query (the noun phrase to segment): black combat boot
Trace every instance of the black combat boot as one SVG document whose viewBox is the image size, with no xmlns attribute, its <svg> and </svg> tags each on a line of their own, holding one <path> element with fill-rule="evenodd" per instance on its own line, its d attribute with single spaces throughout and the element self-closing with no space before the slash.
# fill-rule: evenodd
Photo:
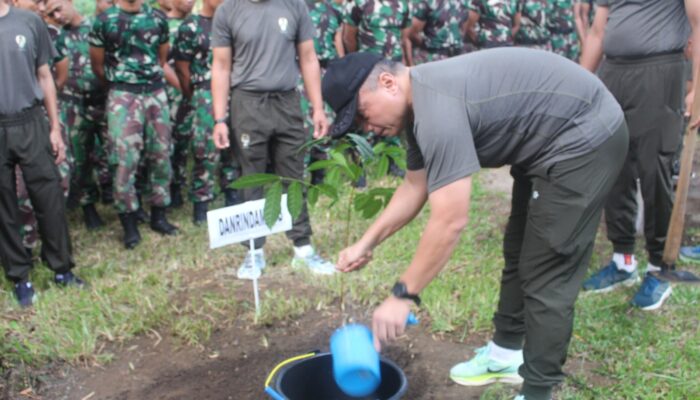
<svg viewBox="0 0 700 400">
<path fill-rule="evenodd" d="M 193 205 L 193 223 L 196 225 L 200 225 L 206 223 L 207 221 L 208 202 L 195 202 Z"/>
<path fill-rule="evenodd" d="M 136 247 L 142 239 L 138 230 L 137 221 L 135 212 L 130 213 L 120 213 L 119 216 L 124 232 L 124 239 L 123 237 L 124 244 L 127 249 L 132 249 Z"/>
<path fill-rule="evenodd" d="M 104 225 L 104 224 L 97 211 L 94 204 L 87 204 L 82 207 L 84 220 L 85 225 L 88 230 L 94 230 L 98 229 Z"/>
<path fill-rule="evenodd" d="M 150 223 L 151 229 L 155 231 L 164 235 L 177 235 L 178 231 L 177 227 L 169 223 L 166 218 L 166 208 L 153 206 L 151 209 L 151 221 Z"/>
</svg>

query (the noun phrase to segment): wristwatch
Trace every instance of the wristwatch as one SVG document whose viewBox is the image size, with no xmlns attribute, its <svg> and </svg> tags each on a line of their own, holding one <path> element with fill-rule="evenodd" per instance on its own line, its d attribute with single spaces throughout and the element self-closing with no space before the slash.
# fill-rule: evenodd
<svg viewBox="0 0 700 400">
<path fill-rule="evenodd" d="M 215 119 L 215 124 L 223 123 L 227 123 L 227 117 L 220 117 L 222 118 Z"/>
<path fill-rule="evenodd" d="M 408 293 L 405 283 L 399 281 L 394 284 L 392 291 L 393 296 L 398 298 L 412 300 L 418 307 L 422 303 L 420 297 L 416 294 L 412 294 Z"/>
</svg>

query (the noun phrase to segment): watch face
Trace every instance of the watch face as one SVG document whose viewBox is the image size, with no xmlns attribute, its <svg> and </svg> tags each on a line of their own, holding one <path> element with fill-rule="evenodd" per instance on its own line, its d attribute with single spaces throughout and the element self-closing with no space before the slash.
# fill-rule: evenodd
<svg viewBox="0 0 700 400">
<path fill-rule="evenodd" d="M 402 298 L 406 296 L 407 294 L 406 286 L 402 282 L 398 282 L 393 286 L 392 290 L 392 294 L 397 297 Z"/>
</svg>

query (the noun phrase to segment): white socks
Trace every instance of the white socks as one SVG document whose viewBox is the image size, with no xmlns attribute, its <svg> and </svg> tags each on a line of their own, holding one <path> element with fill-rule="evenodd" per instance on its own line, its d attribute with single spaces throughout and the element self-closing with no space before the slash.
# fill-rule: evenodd
<svg viewBox="0 0 700 400">
<path fill-rule="evenodd" d="M 618 253 L 614 253 L 612 259 L 615 263 L 618 269 L 631 273 L 635 271 L 637 267 L 637 261 L 634 255 Z M 647 272 L 656 272 L 661 270 L 661 267 L 648 262 L 647 265 Z"/>
<path fill-rule="evenodd" d="M 637 267 L 637 262 L 635 256 L 630 254 L 614 253 L 612 259 L 615 263 L 618 269 L 618 270 L 622 270 L 631 273 L 635 271 Z"/>
<path fill-rule="evenodd" d="M 488 345 L 489 349 L 489 358 L 500 363 L 505 364 L 509 364 L 514 362 L 518 360 L 521 356 L 523 350 L 515 350 L 509 349 L 499 346 L 492 341 L 489 341 Z"/>
<path fill-rule="evenodd" d="M 310 245 L 306 245 L 298 247 L 294 246 L 294 251 L 295 257 L 300 258 L 306 258 L 311 256 L 315 253 L 313 247 Z"/>
</svg>

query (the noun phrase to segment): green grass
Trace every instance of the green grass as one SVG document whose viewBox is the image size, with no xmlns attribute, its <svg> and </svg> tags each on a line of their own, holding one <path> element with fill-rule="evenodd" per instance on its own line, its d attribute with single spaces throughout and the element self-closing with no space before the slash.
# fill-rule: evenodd
<svg viewBox="0 0 700 400">
<path fill-rule="evenodd" d="M 371 266 L 357 273 L 317 280 L 288 268 L 292 250 L 283 235 L 272 236 L 266 249 L 270 287 L 263 291 L 261 316 L 255 317 L 252 298 L 240 302 L 235 292 L 237 283 L 232 276 L 245 251 L 240 245 L 209 251 L 206 230 L 191 226 L 188 210 L 175 212 L 172 217 L 184 232 L 175 239 L 161 238 L 143 226 L 144 243 L 133 252 L 123 250 L 120 241 L 120 230 L 113 211 L 101 208 L 110 228 L 89 234 L 80 227 L 79 214 L 71 214 L 72 232 L 78 273 L 91 283 L 88 290 L 61 290 L 50 284 L 52 275 L 45 266 L 37 266 L 31 275 L 41 299 L 31 311 L 20 310 L 13 300 L 10 283 L 0 279 L 0 368 L 36 368 L 56 360 L 77 364 L 104 363 L 112 358 L 104 344 L 123 342 L 140 334 L 173 334 L 185 346 L 201 346 L 208 340 L 214 328 L 242 318 L 249 323 L 270 326 L 309 312 L 337 306 L 342 287 L 349 314 L 364 312 L 385 298 L 392 284 L 410 262 L 429 211 L 425 209 L 417 219 L 376 250 Z M 700 287 L 676 286 L 667 304 L 658 312 L 633 311 L 628 304 L 635 287 L 602 295 L 582 295 L 578 301 L 574 336 L 570 347 L 568 367 L 571 374 L 558 393 L 560 399 L 700 399 L 700 335 L 698 331 Z M 424 305 L 420 311 L 424 329 L 450 335 L 456 340 L 489 337 L 491 320 L 497 301 L 502 260 L 501 251 L 502 230 L 508 213 L 508 196 L 486 191 L 476 182 L 469 226 L 447 267 L 423 293 Z M 344 205 L 342 201 L 332 207 L 323 201 L 312 212 L 316 242 L 321 253 L 334 258 L 345 242 Z M 497 385 L 486 389 L 482 399 L 510 398 L 515 393 L 511 387 Z M 601 234 L 591 265 L 604 264 L 611 251 Z M 357 239 L 370 222 L 355 218 L 350 225 L 352 239 Z M 298 290 L 300 283 L 308 289 Z"/>
</svg>

